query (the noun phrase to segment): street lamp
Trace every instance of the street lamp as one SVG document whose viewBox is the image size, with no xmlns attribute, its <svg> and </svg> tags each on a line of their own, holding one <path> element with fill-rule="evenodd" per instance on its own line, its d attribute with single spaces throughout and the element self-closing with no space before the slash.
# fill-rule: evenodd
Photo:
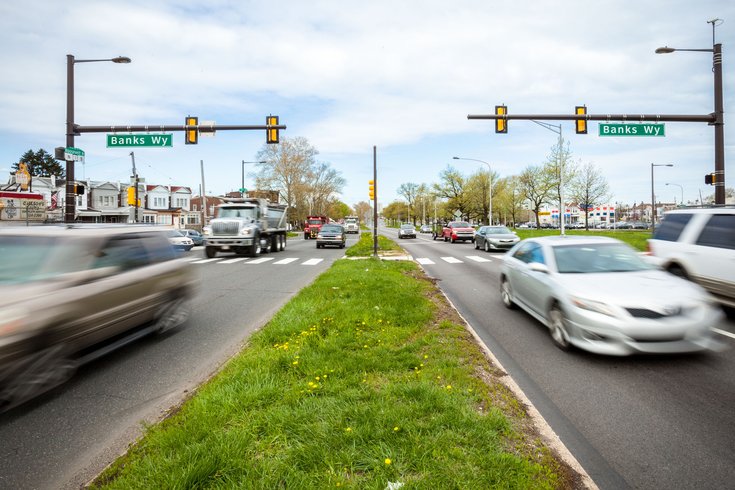
<svg viewBox="0 0 735 490">
<path fill-rule="evenodd" d="M 683 186 L 678 184 L 672 183 L 667 183 L 664 185 L 668 186 L 670 185 L 677 186 L 680 188 L 681 192 L 681 204 L 683 207 Z"/>
<path fill-rule="evenodd" d="M 655 230 L 656 212 L 655 202 L 654 187 L 654 167 L 673 167 L 673 164 L 657 164 L 651 163 L 651 188 L 652 210 L 651 230 L 652 234 Z"/>
<path fill-rule="evenodd" d="M 491 167 L 489 163 L 481 160 L 469 158 L 463 158 L 455 156 L 452 159 L 461 160 L 476 161 L 487 165 L 489 172 L 489 196 L 488 221 L 488 225 L 492 225 L 492 171 Z"/>
<path fill-rule="evenodd" d="M 115 63 L 131 63 L 131 58 L 120 56 L 114 58 L 104 59 L 84 59 L 78 60 L 72 55 L 67 55 L 67 90 L 66 125 L 66 148 L 74 147 L 74 140 L 76 133 L 74 119 L 74 65 L 78 63 L 103 62 L 109 61 Z M 66 159 L 66 184 L 65 223 L 72 223 L 75 219 L 76 196 L 74 192 L 74 161 Z"/>
<path fill-rule="evenodd" d="M 240 190 L 241 194 L 241 198 L 245 197 L 244 194 L 245 190 L 244 183 L 244 165 L 247 164 L 254 164 L 252 163 L 259 164 L 266 163 L 266 161 L 265 160 L 259 161 L 244 161 L 243 159 L 242 164 L 242 175 L 241 188 Z"/>
<path fill-rule="evenodd" d="M 714 127 L 715 133 L 714 145 L 715 149 L 715 204 L 725 205 L 725 174 L 724 151 L 724 115 L 723 92 L 722 67 L 722 45 L 719 43 L 715 44 L 715 27 L 723 22 L 721 19 L 714 19 L 706 22 L 712 24 L 713 38 L 713 47 L 710 49 L 687 49 L 664 47 L 658 48 L 654 51 L 658 54 L 665 54 L 672 53 L 676 51 L 709 52 L 713 53 L 714 93 L 714 113 L 715 121 L 711 123 Z"/>
<path fill-rule="evenodd" d="M 563 138 L 562 133 L 562 124 L 555 125 L 544 122 L 542 122 L 531 119 L 531 121 L 559 135 L 558 144 L 559 190 L 560 235 L 565 235 L 565 228 L 564 224 L 565 212 L 565 208 L 563 196 L 563 185 L 564 181 L 563 176 L 563 168 L 565 163 L 562 159 Z"/>
</svg>

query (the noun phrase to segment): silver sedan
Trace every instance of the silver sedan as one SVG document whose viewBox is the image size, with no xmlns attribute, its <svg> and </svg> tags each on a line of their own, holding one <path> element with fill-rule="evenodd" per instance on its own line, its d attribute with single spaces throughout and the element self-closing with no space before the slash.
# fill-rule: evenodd
<svg viewBox="0 0 735 490">
<path fill-rule="evenodd" d="M 630 246 L 618 240 L 602 237 L 549 236 L 524 240 L 511 249 L 502 260 L 500 286 L 502 300 L 507 308 L 520 307 L 547 327 L 555 344 L 565 351 L 573 346 L 595 353 L 611 355 L 628 355 L 636 353 L 681 353 L 718 348 L 710 329 L 722 321 L 723 314 L 709 294 L 696 284 L 672 275 L 648 263 Z"/>
</svg>

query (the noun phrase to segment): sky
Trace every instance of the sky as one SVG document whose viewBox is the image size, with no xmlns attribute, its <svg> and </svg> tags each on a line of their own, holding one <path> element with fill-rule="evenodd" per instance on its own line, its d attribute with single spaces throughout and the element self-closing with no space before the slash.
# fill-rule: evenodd
<svg viewBox="0 0 735 490">
<path fill-rule="evenodd" d="M 735 177 L 734 130 L 727 110 L 735 106 L 735 2 L 728 0 L 563 0 L 489 1 L 485 0 L 323 1 L 188 1 L 31 0 L 0 3 L 0 130 L 0 182 L 5 182 L 12 165 L 29 149 L 50 151 L 65 144 L 67 54 L 83 59 L 132 58 L 130 65 L 105 62 L 74 64 L 75 123 L 85 126 L 181 125 L 188 114 L 220 125 L 261 125 L 271 113 L 287 126 L 280 137 L 304 137 L 318 150 L 317 161 L 329 163 L 347 182 L 339 199 L 351 206 L 366 199 L 373 170 L 373 146 L 377 149 L 378 201 L 386 204 L 399 197 L 397 190 L 403 183 L 434 184 L 449 165 L 468 176 L 488 166 L 473 160 L 453 160 L 454 156 L 486 162 L 499 178 L 519 175 L 527 166 L 544 164 L 559 135 L 530 121 L 511 120 L 507 134 L 496 134 L 491 120 L 467 120 L 467 114 L 493 114 L 495 105 L 506 104 L 509 114 L 572 114 L 576 105 L 586 105 L 590 114 L 708 114 L 714 111 L 712 55 L 703 51 L 654 55 L 657 46 L 711 50 L 714 37 L 709 19 L 724 19 L 716 29 L 716 43 L 722 43 L 725 117 L 725 169 L 728 188 Z M 714 188 L 704 183 L 704 175 L 714 171 L 714 129 L 704 123 L 665 123 L 665 137 L 599 137 L 597 122 L 590 122 L 587 135 L 576 135 L 572 121 L 548 121 L 559 126 L 576 162 L 595 164 L 609 183 L 612 203 L 651 202 L 651 164 L 674 164 L 655 168 L 654 190 L 659 201 L 690 201 L 713 194 Z M 76 178 L 128 183 L 132 171 L 130 151 L 134 151 L 138 174 L 150 184 L 188 186 L 199 195 L 203 173 L 208 195 L 239 190 L 245 167 L 245 188 L 253 188 L 255 165 L 250 163 L 265 144 L 265 131 L 220 131 L 213 137 L 201 136 L 198 145 L 185 145 L 183 132 L 174 132 L 172 148 L 107 148 L 105 133 L 89 133 L 76 137 L 75 146 L 85 151 L 85 163 L 76 163 Z"/>
</svg>

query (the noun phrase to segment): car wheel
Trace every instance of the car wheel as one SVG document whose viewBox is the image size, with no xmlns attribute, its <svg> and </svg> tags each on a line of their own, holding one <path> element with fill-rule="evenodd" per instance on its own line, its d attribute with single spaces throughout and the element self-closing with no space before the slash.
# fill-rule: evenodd
<svg viewBox="0 0 735 490">
<path fill-rule="evenodd" d="M 667 269 L 668 272 L 674 275 L 688 280 L 690 279 L 688 275 L 684 269 L 680 266 L 676 264 L 671 264 Z"/>
<path fill-rule="evenodd" d="M 511 309 L 515 309 L 515 304 L 512 299 L 512 292 L 510 284 L 506 277 L 501 280 L 501 298 L 503 303 L 506 308 Z"/>
<path fill-rule="evenodd" d="M 184 297 L 179 297 L 169 302 L 162 307 L 155 321 L 154 331 L 159 334 L 171 329 L 183 323 L 188 319 L 190 310 L 189 305 Z"/>
<path fill-rule="evenodd" d="M 566 321 L 563 313 L 558 304 L 554 304 L 549 312 L 549 326 L 552 339 L 557 347 L 565 351 L 569 350 L 571 346 L 566 326 Z"/>
<path fill-rule="evenodd" d="M 480 246 L 477 240 L 475 240 L 477 239 L 473 240 L 474 244 L 474 249 L 477 250 L 481 247 Z"/>
<path fill-rule="evenodd" d="M 485 242 L 484 247 L 484 251 L 488 253 L 490 252 L 490 247 L 488 242 Z"/>
<path fill-rule="evenodd" d="M 321 248 L 321 244 L 317 243 L 316 246 L 317 249 Z"/>
</svg>

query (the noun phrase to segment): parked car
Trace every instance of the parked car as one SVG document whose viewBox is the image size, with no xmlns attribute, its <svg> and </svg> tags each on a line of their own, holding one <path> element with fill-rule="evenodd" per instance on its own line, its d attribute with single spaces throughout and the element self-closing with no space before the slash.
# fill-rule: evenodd
<svg viewBox="0 0 735 490">
<path fill-rule="evenodd" d="M 169 242 L 174 249 L 181 251 L 187 251 L 191 250 L 194 246 L 194 242 L 180 231 L 178 230 L 167 230 L 167 235 Z"/>
<path fill-rule="evenodd" d="M 203 235 L 196 230 L 189 229 L 181 230 L 182 234 L 192 240 L 195 246 L 199 246 L 203 245 Z"/>
<path fill-rule="evenodd" d="M 420 227 L 419 232 L 423 234 L 426 233 L 430 234 L 431 232 L 432 234 L 432 229 L 431 225 L 425 224 Z"/>
<path fill-rule="evenodd" d="M 340 248 L 344 248 L 346 243 L 346 234 L 343 226 L 336 224 L 323 224 L 316 237 L 316 248 L 322 248 L 328 245 L 333 246 L 337 246 Z"/>
<path fill-rule="evenodd" d="M 402 224 L 398 231 L 398 239 L 405 238 L 416 238 L 416 231 L 414 226 L 410 224 Z"/>
<path fill-rule="evenodd" d="M 473 241 L 475 229 L 467 222 L 461 221 L 451 221 L 442 229 L 442 236 L 445 242 L 450 240 L 453 244 L 457 241 Z"/>
<path fill-rule="evenodd" d="M 566 235 L 532 238 L 521 241 L 504 256 L 501 268 L 500 288 L 502 301 L 507 308 L 520 307 L 547 327 L 555 344 L 565 351 L 573 346 L 598 354 L 625 355 L 636 353 L 679 353 L 705 350 L 717 346 L 711 329 L 722 320 L 723 313 L 709 294 L 698 285 L 671 275 L 644 260 L 637 251 L 625 243 L 611 238 Z"/>
<path fill-rule="evenodd" d="M 66 381 L 79 366 L 148 333 L 164 331 L 184 322 L 188 315 L 188 301 L 195 291 L 195 280 L 187 261 L 177 258 L 163 230 L 137 226 L 75 226 L 0 227 L 0 370 L 0 411 L 11 408 Z"/>
<path fill-rule="evenodd" d="M 504 226 L 481 226 L 476 232 L 474 238 L 474 249 L 482 249 L 488 252 L 498 250 L 506 251 L 520 241 L 519 236 Z"/>
<path fill-rule="evenodd" d="M 671 273 L 698 283 L 710 292 L 723 304 L 735 308 L 735 207 L 727 208 L 698 208 L 673 210 L 665 213 L 661 224 L 656 227 L 652 238 L 648 240 L 648 251 L 664 269 Z"/>
</svg>

